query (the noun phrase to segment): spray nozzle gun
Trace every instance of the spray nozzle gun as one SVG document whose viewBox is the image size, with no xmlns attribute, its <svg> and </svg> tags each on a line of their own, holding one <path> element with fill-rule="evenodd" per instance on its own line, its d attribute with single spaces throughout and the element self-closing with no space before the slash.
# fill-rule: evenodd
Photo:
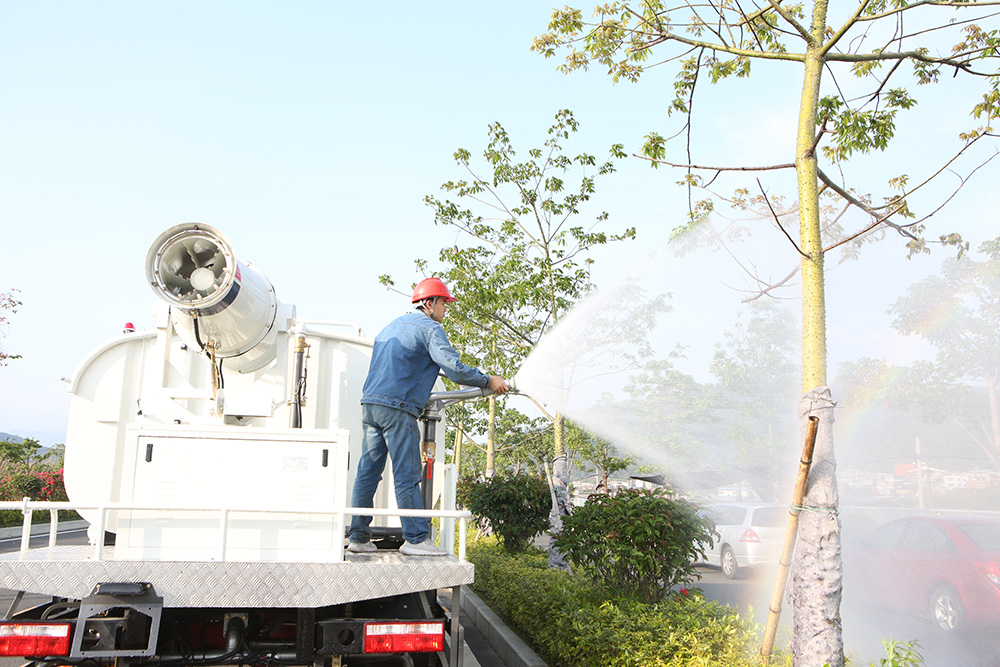
<svg viewBox="0 0 1000 667">
<path fill-rule="evenodd" d="M 424 414 L 436 414 L 445 408 L 465 400 L 472 398 L 486 397 L 495 394 L 490 388 L 468 388 L 457 390 L 432 393 L 424 407 Z M 511 393 L 516 393 L 517 389 L 513 380 L 506 380 Z"/>
</svg>

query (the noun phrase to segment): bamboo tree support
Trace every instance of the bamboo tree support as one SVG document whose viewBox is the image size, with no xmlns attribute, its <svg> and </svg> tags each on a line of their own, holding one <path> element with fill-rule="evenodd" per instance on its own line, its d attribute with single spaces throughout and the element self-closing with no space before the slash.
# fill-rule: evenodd
<svg viewBox="0 0 1000 667">
<path fill-rule="evenodd" d="M 761 653 L 765 660 L 769 660 L 773 647 L 789 572 L 790 564 L 795 545 L 799 519 L 806 490 L 818 430 L 819 418 L 815 416 L 810 416 L 806 437 L 800 462 L 786 529 L 785 538 L 769 608 L 768 620 L 766 625 Z"/>
</svg>

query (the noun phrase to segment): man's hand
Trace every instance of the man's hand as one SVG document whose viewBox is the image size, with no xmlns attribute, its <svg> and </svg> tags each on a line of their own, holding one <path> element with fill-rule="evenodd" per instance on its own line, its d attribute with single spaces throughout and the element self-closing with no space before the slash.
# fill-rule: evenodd
<svg viewBox="0 0 1000 667">
<path fill-rule="evenodd" d="M 488 388 L 493 391 L 497 395 L 502 395 L 508 392 L 510 388 L 505 380 L 502 377 L 490 375 L 489 378 Z"/>
</svg>

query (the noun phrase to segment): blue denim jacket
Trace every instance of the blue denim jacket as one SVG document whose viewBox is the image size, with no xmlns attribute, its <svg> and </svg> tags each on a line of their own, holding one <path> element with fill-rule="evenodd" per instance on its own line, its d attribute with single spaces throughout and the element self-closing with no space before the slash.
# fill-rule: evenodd
<svg viewBox="0 0 1000 667">
<path fill-rule="evenodd" d="M 418 417 L 429 398 L 440 369 L 450 379 L 462 385 L 485 387 L 489 385 L 489 376 L 478 369 L 465 365 L 449 342 L 443 327 L 424 313 L 414 312 L 399 317 L 384 328 L 376 337 L 368 375 L 363 388 L 362 404 L 374 404 L 396 408 Z"/>
</svg>

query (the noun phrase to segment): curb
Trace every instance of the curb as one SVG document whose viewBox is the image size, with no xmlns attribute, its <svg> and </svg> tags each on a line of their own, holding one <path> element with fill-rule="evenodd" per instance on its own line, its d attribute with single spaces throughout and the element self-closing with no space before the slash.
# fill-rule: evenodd
<svg viewBox="0 0 1000 667">
<path fill-rule="evenodd" d="M 464 615 L 487 639 L 492 648 L 504 661 L 507 667 L 547 667 L 546 663 L 522 640 L 473 592 L 466 585 L 461 591 L 461 608 Z"/>
</svg>

